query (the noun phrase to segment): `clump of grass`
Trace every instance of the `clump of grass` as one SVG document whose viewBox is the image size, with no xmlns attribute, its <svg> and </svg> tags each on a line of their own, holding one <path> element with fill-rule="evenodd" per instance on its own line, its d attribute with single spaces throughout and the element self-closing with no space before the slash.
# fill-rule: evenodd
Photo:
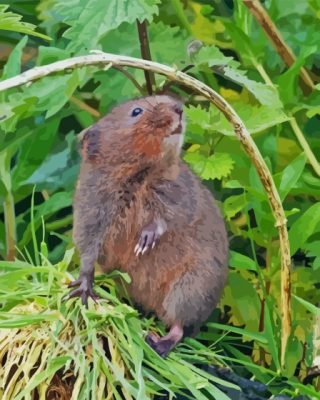
<svg viewBox="0 0 320 400">
<path fill-rule="evenodd" d="M 194 339 L 189 339 L 182 344 L 164 360 L 155 353 L 145 342 L 144 338 L 150 327 L 163 334 L 161 326 L 156 326 L 153 319 L 141 318 L 134 308 L 120 300 L 119 291 L 114 279 L 129 279 L 126 275 L 116 272 L 108 276 L 98 276 L 96 290 L 101 297 L 97 304 L 90 302 L 88 310 L 81 304 L 79 299 L 64 300 L 71 277 L 67 270 L 74 251 L 68 249 L 63 260 L 56 265 L 51 265 L 43 256 L 43 266 L 35 266 L 26 262 L 0 262 L 0 292 L 2 308 L 0 315 L 0 398 L 20 400 L 35 398 L 44 399 L 136 399 L 140 400 L 154 398 L 158 395 L 165 394 L 172 398 L 179 394 L 184 394 L 184 398 L 199 399 L 218 398 L 222 400 L 229 398 L 215 384 L 220 384 L 236 388 L 238 387 L 213 376 L 194 365 L 217 363 L 217 353 Z"/>
</svg>

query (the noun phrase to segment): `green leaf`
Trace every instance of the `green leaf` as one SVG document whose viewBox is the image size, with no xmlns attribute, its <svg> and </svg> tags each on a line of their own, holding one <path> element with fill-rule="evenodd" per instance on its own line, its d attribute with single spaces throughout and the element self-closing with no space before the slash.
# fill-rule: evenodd
<svg viewBox="0 0 320 400">
<path fill-rule="evenodd" d="M 255 134 L 287 121 L 290 119 L 282 110 L 274 107 L 264 106 L 255 106 L 238 102 L 233 104 L 233 107 L 244 123 L 250 134 Z M 186 114 L 189 122 L 188 131 L 199 136 L 204 132 L 201 131 L 216 131 L 225 135 L 234 136 L 234 131 L 232 126 L 222 113 L 216 107 L 211 107 L 207 110 L 203 109 L 199 106 L 196 107 L 190 106 L 186 110 Z"/>
<path fill-rule="evenodd" d="M 202 179 L 206 180 L 213 179 L 217 179 L 221 180 L 223 177 L 227 177 L 231 172 L 233 168 L 234 163 L 230 156 L 226 153 L 216 153 L 208 157 L 205 156 L 199 153 L 187 153 L 184 158 L 191 167 Z"/>
<path fill-rule="evenodd" d="M 46 111 L 46 119 L 55 114 L 66 104 L 80 82 L 80 77 L 78 71 L 76 70 L 71 73 L 60 76 L 49 76 L 44 78 L 39 81 L 34 83 L 24 91 L 24 97 L 34 97 L 38 99 L 36 106 L 37 111 Z"/>
<path fill-rule="evenodd" d="M 284 200 L 293 187 L 294 188 L 296 183 L 299 179 L 304 169 L 306 162 L 307 158 L 305 154 L 301 153 L 298 157 L 293 160 L 280 174 L 275 175 L 275 182 L 278 188 L 281 200 Z"/>
<path fill-rule="evenodd" d="M 237 269 L 251 270 L 255 271 L 260 267 L 256 265 L 255 261 L 243 254 L 234 251 L 230 251 L 229 265 L 234 268 Z"/>
<path fill-rule="evenodd" d="M 291 255 L 295 254 L 298 249 L 303 247 L 306 242 L 311 235 L 316 231 L 320 231 L 320 203 L 315 203 L 301 216 L 293 223 L 289 231 L 289 236 Z"/>
<path fill-rule="evenodd" d="M 37 60 L 37 65 L 44 65 L 52 63 L 56 61 L 62 60 L 70 57 L 70 52 L 67 51 L 67 50 L 54 47 L 39 46 L 39 48 Z"/>
<path fill-rule="evenodd" d="M 317 51 L 318 47 L 319 46 L 315 45 L 314 46 L 306 48 L 299 55 L 299 57 L 291 67 L 286 71 L 278 77 L 279 92 L 282 102 L 286 105 L 290 105 L 296 103 L 298 99 L 298 92 L 297 87 L 299 87 L 298 80 L 301 66 L 302 68 L 305 64 L 306 58 Z"/>
<path fill-rule="evenodd" d="M 21 59 L 23 50 L 27 42 L 28 38 L 27 36 L 24 36 L 18 43 L 12 51 L 3 69 L 3 73 L 1 79 L 2 80 L 4 80 L 19 74 L 21 71 Z"/>
<path fill-rule="evenodd" d="M 293 294 L 293 298 L 299 302 L 301 304 L 309 311 L 313 314 L 319 316 L 320 316 L 320 308 L 305 300 L 301 298 L 300 297 Z"/>
<path fill-rule="evenodd" d="M 121 23 L 125 22 L 134 23 L 137 19 L 141 22 L 144 20 L 151 21 L 154 14 L 158 14 L 158 8 L 159 0 L 138 0 L 134 1 L 128 0 L 111 0 L 101 3 L 101 0 L 75 0 L 67 2 L 60 0 L 56 4 L 55 9 L 64 16 L 64 22 L 72 26 L 64 33 L 64 37 L 70 39 L 68 49 L 75 51 L 96 49 L 101 38 L 108 32 L 118 27 Z"/>
<path fill-rule="evenodd" d="M 230 196 L 224 201 L 223 206 L 223 210 L 225 217 L 226 215 L 227 220 L 229 220 L 234 217 L 237 213 L 244 209 L 244 208 L 247 204 L 246 195 L 243 193 L 239 195 L 234 195 Z"/>
<path fill-rule="evenodd" d="M 261 308 L 261 304 L 258 293 L 252 282 L 248 281 L 248 277 L 253 276 L 247 271 L 241 271 L 241 275 L 238 271 L 231 270 L 228 279 L 228 283 L 224 291 L 224 295 L 221 302 L 222 306 L 226 305 L 232 308 L 231 313 L 229 313 L 230 318 L 229 322 L 237 326 L 241 326 L 245 325 L 246 329 L 253 332 L 258 331 Z M 235 303 L 234 299 L 238 299 Z"/>
<path fill-rule="evenodd" d="M 32 24 L 21 21 L 22 17 L 18 14 L 8 11 L 9 5 L 0 5 L 0 30 L 7 30 L 26 34 L 42 38 L 42 39 L 51 40 L 49 36 L 42 34 L 38 32 L 35 32 L 36 26 Z"/>
<path fill-rule="evenodd" d="M 266 338 L 265 337 L 262 333 L 257 333 L 249 331 L 245 329 L 236 327 L 231 325 L 226 325 L 218 323 L 214 323 L 210 322 L 206 324 L 209 328 L 211 328 L 220 329 L 225 331 L 230 332 L 236 333 L 241 335 L 252 340 L 255 340 L 261 343 L 268 343 Z"/>
<path fill-rule="evenodd" d="M 274 87 L 266 85 L 266 84 L 252 80 L 248 78 L 245 71 L 239 69 L 240 64 L 231 57 L 226 57 L 216 46 L 206 46 L 201 48 L 199 52 L 195 57 L 195 61 L 197 65 L 207 64 L 209 67 L 213 67 L 214 72 L 245 88 L 262 104 L 270 107 L 281 108 L 282 104 Z"/>
<path fill-rule="evenodd" d="M 52 147 L 60 121 L 61 120 L 57 118 L 49 121 L 45 124 L 33 130 L 31 127 L 32 135 L 20 145 L 19 150 L 18 162 L 13 172 L 13 185 L 14 191 L 18 189 L 20 185 L 36 171 L 39 173 L 39 167 L 48 154 Z M 32 183 L 39 183 L 37 182 L 29 182 Z"/>
</svg>

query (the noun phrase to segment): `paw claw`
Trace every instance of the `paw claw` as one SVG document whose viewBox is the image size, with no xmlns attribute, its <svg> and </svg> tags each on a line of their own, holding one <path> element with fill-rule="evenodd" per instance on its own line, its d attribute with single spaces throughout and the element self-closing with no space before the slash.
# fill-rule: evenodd
<svg viewBox="0 0 320 400">
<path fill-rule="evenodd" d="M 96 304 L 99 297 L 93 290 L 92 283 L 90 279 L 82 277 L 72 282 L 67 286 L 69 287 L 73 287 L 78 286 L 77 288 L 71 291 L 67 297 L 68 298 L 80 297 L 82 301 L 82 305 L 83 303 L 87 308 L 88 306 L 88 298 L 91 297 Z"/>
<path fill-rule="evenodd" d="M 137 257 L 138 255 L 139 243 L 135 246 L 134 251 L 134 253 Z"/>
<path fill-rule="evenodd" d="M 143 229 L 138 243 L 135 247 L 134 250 L 134 254 L 138 257 L 140 254 L 143 255 L 149 250 L 152 250 L 155 246 L 157 241 L 160 237 L 159 233 L 157 232 L 158 228 L 156 224 L 152 223 Z"/>
</svg>

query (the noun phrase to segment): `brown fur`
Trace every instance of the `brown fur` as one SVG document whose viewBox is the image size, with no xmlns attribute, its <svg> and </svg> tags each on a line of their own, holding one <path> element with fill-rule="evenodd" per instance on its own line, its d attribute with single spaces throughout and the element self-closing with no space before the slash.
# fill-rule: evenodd
<svg viewBox="0 0 320 400">
<path fill-rule="evenodd" d="M 176 323 L 185 327 L 199 324 L 207 319 L 219 300 L 226 280 L 227 270 L 228 241 L 223 220 L 211 194 L 185 164 L 180 159 L 177 149 L 166 144 L 177 125 L 180 118 L 174 110 L 177 101 L 167 96 L 156 96 L 128 102 L 118 107 L 86 132 L 82 146 L 83 159 L 74 202 L 74 240 L 80 252 L 82 261 L 82 275 L 93 275 L 93 262 L 99 259 L 102 269 L 107 272 L 117 268 L 130 274 L 132 281 L 128 286 L 129 295 L 147 311 L 152 311 L 169 326 Z M 138 257 L 133 253 L 143 228 L 158 218 L 165 221 L 167 228 L 154 248 Z M 143 113 L 135 119 L 130 114 L 135 107 L 143 108 Z"/>
</svg>

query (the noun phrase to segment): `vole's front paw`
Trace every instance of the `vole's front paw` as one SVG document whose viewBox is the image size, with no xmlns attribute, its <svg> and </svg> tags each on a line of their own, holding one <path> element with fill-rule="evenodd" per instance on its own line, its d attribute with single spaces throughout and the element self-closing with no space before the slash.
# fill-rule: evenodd
<svg viewBox="0 0 320 400">
<path fill-rule="evenodd" d="M 139 241 L 135 247 L 134 252 L 136 256 L 142 255 L 149 249 L 153 249 L 155 245 L 157 240 L 160 238 L 161 234 L 160 234 L 158 225 L 154 222 L 144 228 L 141 233 Z"/>
<path fill-rule="evenodd" d="M 99 296 L 94 292 L 93 287 L 93 282 L 89 279 L 84 277 L 80 277 L 80 278 L 72 282 L 68 285 L 69 288 L 73 287 L 78 286 L 78 287 L 70 292 L 68 297 L 70 298 L 75 297 L 80 297 L 82 301 L 83 304 L 87 307 L 88 307 L 88 298 L 91 297 L 96 303 Z"/>
</svg>

